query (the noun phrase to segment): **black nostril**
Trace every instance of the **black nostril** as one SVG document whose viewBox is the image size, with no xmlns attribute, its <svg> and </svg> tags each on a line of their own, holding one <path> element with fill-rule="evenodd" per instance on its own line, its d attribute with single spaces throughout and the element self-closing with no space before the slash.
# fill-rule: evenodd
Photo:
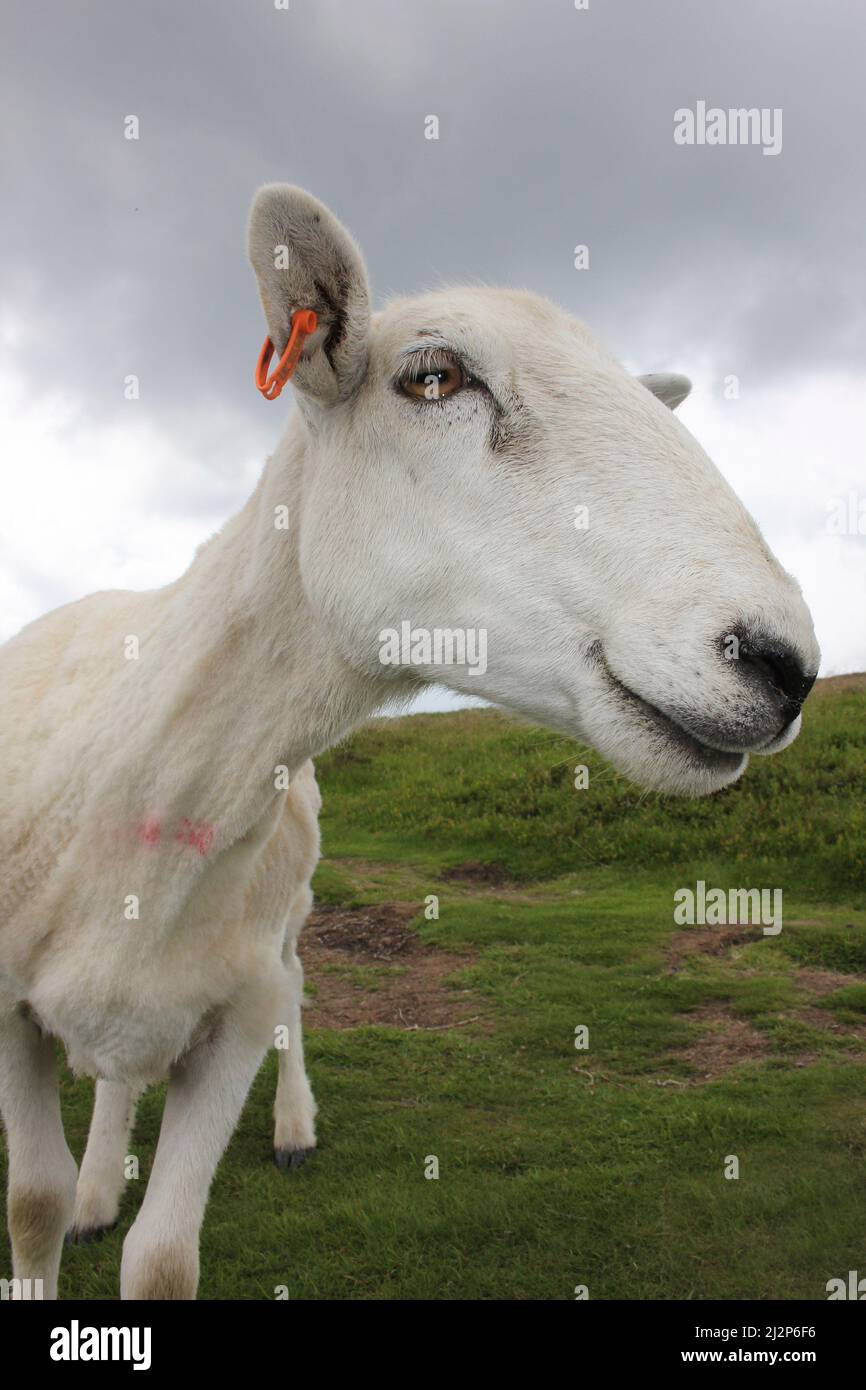
<svg viewBox="0 0 866 1390">
<path fill-rule="evenodd" d="M 789 648 L 776 639 L 757 636 L 743 640 L 739 643 L 738 658 L 745 666 L 763 677 L 782 699 L 783 712 L 791 719 L 795 718 L 815 681 L 817 673 L 807 673 L 800 658 Z"/>
</svg>

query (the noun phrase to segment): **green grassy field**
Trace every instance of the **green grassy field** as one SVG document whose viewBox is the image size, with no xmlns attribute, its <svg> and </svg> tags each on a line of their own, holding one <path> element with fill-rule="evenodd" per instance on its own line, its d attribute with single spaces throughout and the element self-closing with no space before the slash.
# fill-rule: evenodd
<svg viewBox="0 0 866 1390">
<path fill-rule="evenodd" d="M 320 761 L 325 857 L 317 875 L 318 923 L 341 923 L 342 947 L 308 957 L 307 1063 L 319 1104 L 319 1152 L 291 1175 L 274 1168 L 270 1146 L 275 1057 L 264 1065 L 215 1182 L 203 1232 L 201 1298 L 268 1299 L 283 1284 L 292 1298 L 569 1299 L 584 1284 L 592 1299 L 824 1299 L 826 1280 L 866 1268 L 866 682 L 818 687 L 797 745 L 775 760 L 754 760 L 744 780 L 718 796 L 691 804 L 640 794 L 588 751 L 485 710 L 378 722 Z M 133 1146 L 143 1177 L 128 1190 L 119 1227 L 99 1243 L 65 1252 L 61 1297 L 116 1297 L 122 1239 L 139 1203 L 157 1136 L 161 1093 L 154 1090 L 141 1105 Z M 782 888 L 785 928 L 774 938 L 754 927 L 680 928 L 673 921 L 673 893 L 702 879 L 713 886 Z M 346 924 L 380 921 L 396 913 L 409 944 L 389 957 L 353 946 Z M 63 1102 L 70 1144 L 81 1157 L 93 1088 L 64 1076 Z M 577 763 L 590 769 L 586 791 L 572 785 Z M 575 1027 L 589 1028 L 589 1049 L 575 1049 Z M 425 920 L 424 903 L 438 895 L 439 920 Z M 438 1158 L 439 1180 L 424 1178 L 429 1156 Z M 739 1179 L 724 1177 L 730 1155 L 739 1159 Z M 425 1028 L 425 988 L 438 1021 Z"/>
</svg>

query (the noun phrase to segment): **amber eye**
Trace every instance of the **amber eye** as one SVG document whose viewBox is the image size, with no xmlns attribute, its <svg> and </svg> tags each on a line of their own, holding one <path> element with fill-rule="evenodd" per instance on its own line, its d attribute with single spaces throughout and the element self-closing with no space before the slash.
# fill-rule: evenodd
<svg viewBox="0 0 866 1390">
<path fill-rule="evenodd" d="M 400 389 L 407 395 L 416 399 L 434 401 L 439 400 L 452 394 L 468 383 L 469 379 L 456 361 L 431 365 L 415 370 L 400 381 Z"/>
</svg>

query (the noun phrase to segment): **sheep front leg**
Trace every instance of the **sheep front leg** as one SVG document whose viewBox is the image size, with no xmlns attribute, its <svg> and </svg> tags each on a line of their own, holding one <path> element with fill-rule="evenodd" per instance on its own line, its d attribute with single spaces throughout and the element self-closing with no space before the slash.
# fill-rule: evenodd
<svg viewBox="0 0 866 1390">
<path fill-rule="evenodd" d="M 13 1285 L 13 1297 L 55 1299 L 63 1239 L 74 1207 L 77 1167 L 65 1141 L 60 1110 L 53 1041 L 42 1033 L 34 1021 L 18 1007 L 0 1015 L 0 1108 L 6 1132 L 9 1170 L 7 1212 L 15 1281 L 30 1281 L 29 1286 Z"/>
<path fill-rule="evenodd" d="M 314 1150 L 316 1144 L 315 1123 L 316 1105 L 304 1065 L 301 1011 L 303 988 L 303 971 L 292 941 L 287 937 L 283 955 L 285 973 L 284 978 L 283 1016 L 278 1023 L 278 1083 L 274 1111 L 275 1119 L 274 1152 L 277 1167 L 291 1171 L 298 1167 Z"/>
<path fill-rule="evenodd" d="M 82 1243 L 97 1239 L 116 1223 L 125 1182 L 124 1166 L 128 1151 L 129 1138 L 134 1120 L 137 1092 L 125 1084 L 99 1078 L 96 1085 L 95 1100 L 86 1149 L 79 1175 L 70 1237 L 71 1242 Z"/>
<path fill-rule="evenodd" d="M 156 1156 L 141 1209 L 125 1240 L 121 1265 L 121 1298 L 131 1300 L 193 1300 L 196 1296 L 199 1272 L 199 1235 L 212 1178 L 223 1152 L 235 1128 L 250 1087 L 266 1051 L 269 1038 L 260 1021 L 271 1018 L 277 1007 L 271 989 L 242 1005 L 228 1006 L 208 1036 L 172 1068 Z"/>
</svg>

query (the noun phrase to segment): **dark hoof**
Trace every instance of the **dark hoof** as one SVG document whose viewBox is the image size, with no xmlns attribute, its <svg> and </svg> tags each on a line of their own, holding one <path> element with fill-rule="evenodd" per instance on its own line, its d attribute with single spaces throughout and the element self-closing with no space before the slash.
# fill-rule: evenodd
<svg viewBox="0 0 866 1390">
<path fill-rule="evenodd" d="M 274 1156 L 276 1165 L 279 1169 L 289 1171 L 295 1170 L 303 1164 L 309 1156 L 315 1152 L 315 1148 L 292 1150 L 285 1149 L 275 1149 Z"/>
<path fill-rule="evenodd" d="M 68 1246 L 77 1244 L 81 1245 L 93 1243 L 103 1238 L 106 1234 L 114 1229 L 117 1223 L 114 1222 L 108 1225 L 84 1228 L 74 1228 L 67 1232 L 64 1243 Z"/>
</svg>

